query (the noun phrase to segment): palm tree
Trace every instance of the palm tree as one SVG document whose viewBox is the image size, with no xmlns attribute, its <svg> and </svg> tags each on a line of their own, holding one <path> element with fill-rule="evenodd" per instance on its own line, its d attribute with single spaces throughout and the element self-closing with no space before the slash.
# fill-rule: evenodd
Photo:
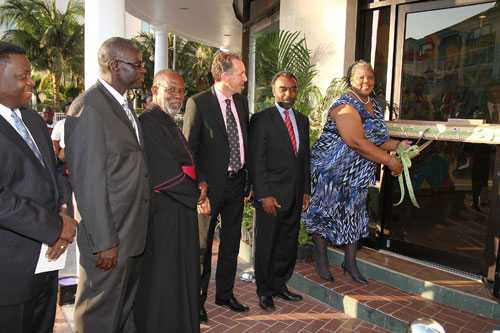
<svg viewBox="0 0 500 333">
<path fill-rule="evenodd" d="M 34 70 L 49 74 L 52 85 L 55 106 L 58 107 L 60 103 L 60 90 L 61 80 L 68 80 L 72 83 L 81 83 L 83 75 L 83 25 L 79 23 L 85 13 L 83 3 L 78 0 L 68 0 L 66 10 L 62 12 L 56 8 L 56 0 L 6 0 L 4 4 L 0 6 L 0 24 L 4 23 L 16 27 L 8 30 L 3 34 L 2 38 L 25 48 Z"/>
<path fill-rule="evenodd" d="M 219 50 L 218 48 L 209 46 L 192 41 L 189 41 L 177 36 L 175 43 L 175 50 L 176 54 L 175 61 L 175 68 L 184 79 L 187 92 L 186 98 L 208 88 L 211 84 L 209 77 L 210 68 L 214 57 Z M 144 83 L 141 89 L 143 95 L 150 90 L 153 78 L 154 62 L 155 38 L 153 34 L 142 32 L 133 39 L 141 49 L 143 53 L 143 59 L 145 62 L 146 74 Z M 173 54 L 174 50 L 174 39 L 172 34 L 169 34 L 169 61 L 172 62 L 174 58 Z M 169 68 L 173 68 L 172 64 L 169 64 Z"/>
<path fill-rule="evenodd" d="M 300 32 L 282 31 L 270 31 L 257 35 L 254 52 L 255 53 L 256 73 L 256 89 L 257 95 L 255 104 L 258 111 L 272 104 L 272 96 L 270 83 L 274 75 L 281 71 L 290 71 L 297 77 L 298 93 L 295 104 L 295 108 L 300 112 L 307 115 L 313 110 L 311 99 L 321 91 L 311 82 L 317 73 L 311 61 L 311 52 L 307 47 L 305 37 L 300 37 Z"/>
</svg>

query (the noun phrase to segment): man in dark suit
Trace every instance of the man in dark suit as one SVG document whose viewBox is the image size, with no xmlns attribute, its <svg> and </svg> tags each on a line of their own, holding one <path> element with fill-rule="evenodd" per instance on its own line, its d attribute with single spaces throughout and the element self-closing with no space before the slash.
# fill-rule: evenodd
<svg viewBox="0 0 500 333">
<path fill-rule="evenodd" d="M 471 208 L 477 211 L 481 211 L 479 205 L 488 205 L 487 196 L 483 188 L 487 188 L 490 175 L 493 170 L 494 158 L 496 147 L 488 144 L 466 144 L 465 149 L 470 153 L 471 161 L 472 202 Z M 500 81 L 493 80 L 488 82 L 485 88 L 485 93 L 486 101 L 482 104 L 476 107 L 473 117 L 475 119 L 484 119 L 488 123 L 499 124 L 500 100 Z"/>
<path fill-rule="evenodd" d="M 275 97 L 275 106 L 266 109 L 252 116 L 250 124 L 250 172 L 254 193 L 254 199 L 256 210 L 256 225 L 255 274 L 260 307 L 265 310 L 274 310 L 273 295 L 291 301 L 299 301 L 303 297 L 288 290 L 286 284 L 293 272 L 297 253 L 297 243 L 301 212 L 308 208 L 310 196 L 310 178 L 309 119 L 292 108 L 297 95 L 297 80 L 291 72 L 278 72 L 272 80 L 272 90 Z"/>
<path fill-rule="evenodd" d="M 215 56 L 211 69 L 215 82 L 211 88 L 190 98 L 187 103 L 184 118 L 183 132 L 194 156 L 199 179 L 208 183 L 208 200 L 197 209 L 202 213 L 212 213 L 208 230 L 206 246 L 202 265 L 200 319 L 203 324 L 208 320 L 204 306 L 206 299 L 211 270 L 212 243 L 215 227 L 220 213 L 221 219 L 220 241 L 216 277 L 216 304 L 229 307 L 232 311 L 241 312 L 248 311 L 248 307 L 237 301 L 233 294 L 234 281 L 236 272 L 247 174 L 245 167 L 246 160 L 249 110 L 247 100 L 239 94 L 247 79 L 244 65 L 239 55 L 229 52 L 222 52 Z"/>
<path fill-rule="evenodd" d="M 145 246 L 150 203 L 152 192 L 148 173 L 141 129 L 131 106 L 126 97 L 126 89 L 139 88 L 144 79 L 145 70 L 141 51 L 131 40 L 115 37 L 105 41 L 99 49 L 98 56 L 101 75 L 97 83 L 72 102 L 65 124 L 65 154 L 70 177 L 79 211 L 82 218 L 77 238 L 80 254 L 80 274 L 75 305 L 75 328 L 77 332 L 131 332 L 136 331 L 132 313 L 132 307 L 138 285 L 140 258 Z"/>
<path fill-rule="evenodd" d="M 31 67 L 23 48 L 0 40 L 0 158 L 2 164 L 0 174 L 0 332 L 52 332 L 55 316 L 57 292 L 57 271 L 35 274 L 35 270 L 43 243 L 51 245 L 45 255 L 50 260 L 55 260 L 65 251 L 68 244 L 72 242 L 76 231 L 77 222 L 66 215 L 66 208 L 61 204 L 67 200 L 60 195 L 70 185 L 57 177 L 55 170 L 55 157 L 49 134 L 45 122 L 34 110 L 22 108 L 28 104 L 35 84 L 31 77 Z"/>
</svg>

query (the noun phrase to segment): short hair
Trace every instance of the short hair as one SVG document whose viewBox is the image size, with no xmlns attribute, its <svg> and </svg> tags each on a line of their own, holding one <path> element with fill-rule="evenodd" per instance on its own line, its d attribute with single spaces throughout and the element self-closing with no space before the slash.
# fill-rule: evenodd
<svg viewBox="0 0 500 333">
<path fill-rule="evenodd" d="M 153 86 L 157 85 L 160 82 L 158 81 L 162 81 L 167 74 L 176 74 L 182 77 L 177 71 L 170 69 L 165 69 L 161 70 L 154 76 L 153 81 Z M 147 96 L 148 95 L 146 95 L 145 100 Z M 151 95 L 150 93 L 149 95 Z"/>
<path fill-rule="evenodd" d="M 236 53 L 232 52 L 221 52 L 216 55 L 213 60 L 211 67 L 211 72 L 213 77 L 216 82 L 221 80 L 222 73 L 227 73 L 231 74 L 233 70 L 233 65 L 232 60 L 235 59 L 242 61 L 241 56 Z"/>
<path fill-rule="evenodd" d="M 100 69 L 103 73 L 108 71 L 108 65 L 110 61 L 114 60 L 118 60 L 122 53 L 126 49 L 132 49 L 134 48 L 140 50 L 140 48 L 132 41 L 128 39 L 120 37 L 111 37 L 103 42 L 99 49 L 98 54 L 98 60 Z"/>
<path fill-rule="evenodd" d="M 72 104 L 72 102 L 66 102 L 62 104 L 61 107 L 61 111 L 64 112 L 65 112 L 66 108 Z"/>
<path fill-rule="evenodd" d="M 281 77 L 286 77 L 294 79 L 296 82 L 298 81 L 296 77 L 292 72 L 286 71 L 281 71 L 277 73 L 273 76 L 271 83 L 271 84 L 274 88 L 274 85 L 277 79 Z"/>
<path fill-rule="evenodd" d="M 354 70 L 360 67 L 365 67 L 369 68 L 372 72 L 374 72 L 373 68 L 370 63 L 362 59 L 361 59 L 357 61 L 356 61 L 349 66 L 345 79 L 345 83 L 350 87 L 351 87 L 351 83 L 350 78 L 352 77 Z"/>
<path fill-rule="evenodd" d="M 12 54 L 22 55 L 26 55 L 26 53 L 25 49 L 17 45 L 8 42 L 2 41 L 0 41 L 0 70 L 3 70 L 5 66 L 9 61 L 10 63 L 10 57 L 8 57 Z"/>
<path fill-rule="evenodd" d="M 47 109 L 49 111 L 54 112 L 52 107 L 48 105 L 44 105 L 46 106 L 43 106 L 42 111 L 43 113 L 43 110 Z"/>
</svg>

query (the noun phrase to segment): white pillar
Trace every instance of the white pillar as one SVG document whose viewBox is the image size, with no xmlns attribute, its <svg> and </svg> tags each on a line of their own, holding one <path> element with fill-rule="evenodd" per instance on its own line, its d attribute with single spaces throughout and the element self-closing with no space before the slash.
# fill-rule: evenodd
<svg viewBox="0 0 500 333">
<path fill-rule="evenodd" d="M 158 27 L 154 26 L 153 28 L 155 32 L 155 57 L 154 74 L 158 73 L 160 70 L 168 68 L 168 33 L 166 25 Z"/>
<path fill-rule="evenodd" d="M 125 37 L 125 0 L 85 0 L 85 52 L 84 56 L 85 72 L 85 88 L 87 89 L 95 83 L 99 75 L 99 67 L 97 58 L 98 50 L 102 43 L 107 39 L 111 37 Z"/>
</svg>

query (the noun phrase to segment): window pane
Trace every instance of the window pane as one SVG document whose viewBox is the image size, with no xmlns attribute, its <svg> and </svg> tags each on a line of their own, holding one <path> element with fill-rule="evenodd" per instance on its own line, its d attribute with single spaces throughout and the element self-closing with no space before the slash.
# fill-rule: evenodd
<svg viewBox="0 0 500 333">
<path fill-rule="evenodd" d="M 449 118 L 474 118 L 482 116 L 475 111 L 486 101 L 485 90 L 491 80 L 498 79 L 500 64 L 500 51 L 498 35 L 500 31 L 500 6 L 493 2 L 483 4 L 407 14 L 404 48 L 401 99 L 401 119 L 445 121 Z"/>
</svg>

